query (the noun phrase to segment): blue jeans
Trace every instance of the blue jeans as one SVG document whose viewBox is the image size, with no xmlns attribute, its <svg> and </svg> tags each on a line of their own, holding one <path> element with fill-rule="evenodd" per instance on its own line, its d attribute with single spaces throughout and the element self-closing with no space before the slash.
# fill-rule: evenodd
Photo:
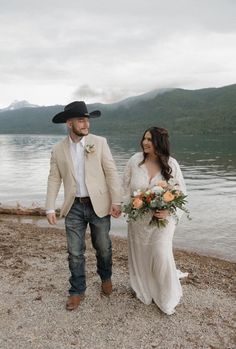
<svg viewBox="0 0 236 349">
<path fill-rule="evenodd" d="M 70 295 L 75 295 L 84 294 L 86 289 L 85 264 L 85 258 L 84 254 L 86 249 L 85 238 L 86 230 L 88 223 L 90 227 L 92 244 L 96 251 L 97 267 L 97 272 L 102 281 L 110 280 L 112 273 L 112 244 L 109 236 L 110 226 L 110 215 L 101 218 L 97 216 L 93 209 L 91 202 L 81 203 L 76 198 L 70 210 L 65 219 L 65 223 L 67 238 L 69 268 L 71 273 L 70 282 L 71 286 L 69 290 Z"/>
</svg>

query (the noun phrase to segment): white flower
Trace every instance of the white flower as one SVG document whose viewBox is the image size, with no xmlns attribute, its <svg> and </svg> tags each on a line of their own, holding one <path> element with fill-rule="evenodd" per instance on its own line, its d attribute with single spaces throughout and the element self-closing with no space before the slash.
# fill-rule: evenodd
<svg viewBox="0 0 236 349">
<path fill-rule="evenodd" d="M 157 201 L 153 200 L 150 202 L 150 207 L 155 208 L 159 205 L 158 204 Z"/>
<path fill-rule="evenodd" d="M 138 190 L 133 192 L 133 196 L 135 197 L 140 195 L 141 191 L 139 188 Z"/>
<path fill-rule="evenodd" d="M 85 152 L 87 153 L 91 153 L 95 152 L 95 145 L 93 144 L 86 144 L 85 148 Z"/>
<path fill-rule="evenodd" d="M 161 186 L 153 186 L 155 187 L 151 187 L 153 188 L 151 189 L 153 193 L 157 194 L 161 194 L 164 190 Z"/>
</svg>

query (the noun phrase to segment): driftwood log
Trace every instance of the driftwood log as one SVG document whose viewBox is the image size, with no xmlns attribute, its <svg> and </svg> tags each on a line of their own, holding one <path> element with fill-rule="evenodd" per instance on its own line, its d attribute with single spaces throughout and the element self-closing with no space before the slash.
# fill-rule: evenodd
<svg viewBox="0 0 236 349">
<path fill-rule="evenodd" d="M 20 215 L 41 216 L 46 216 L 46 210 L 40 207 L 35 207 L 29 208 L 18 205 L 16 207 L 8 206 L 4 206 L 0 204 L 0 214 Z M 60 213 L 60 209 L 56 209 L 56 215 L 59 215 Z"/>
</svg>

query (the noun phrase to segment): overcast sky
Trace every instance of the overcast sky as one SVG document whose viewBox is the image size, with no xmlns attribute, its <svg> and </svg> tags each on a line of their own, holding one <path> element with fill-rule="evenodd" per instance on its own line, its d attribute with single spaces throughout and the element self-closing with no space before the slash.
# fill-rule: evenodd
<svg viewBox="0 0 236 349">
<path fill-rule="evenodd" d="M 222 86 L 236 83 L 236 0 L 230 0 L 102 0 L 40 0 L 0 0 L 0 108 L 5 107 L 15 100 L 27 100 L 31 103 L 43 105 L 66 104 L 74 100 L 84 100 L 89 103 L 94 102 L 109 103 L 156 89 L 177 87 L 191 89 Z"/>
</svg>

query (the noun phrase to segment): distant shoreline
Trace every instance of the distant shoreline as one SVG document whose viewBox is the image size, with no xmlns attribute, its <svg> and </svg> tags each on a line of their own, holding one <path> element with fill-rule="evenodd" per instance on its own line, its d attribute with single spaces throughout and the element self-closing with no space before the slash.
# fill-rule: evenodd
<svg viewBox="0 0 236 349">
<path fill-rule="evenodd" d="M 8 223 L 19 224 L 23 223 L 29 224 L 33 226 L 45 229 L 53 229 L 64 230 L 64 221 L 61 219 L 59 220 L 57 225 L 55 226 L 49 226 L 47 222 L 46 217 L 43 215 L 24 215 L 4 214 L 0 213 L 0 221 Z M 174 251 L 177 251 L 188 254 L 194 254 L 200 257 L 207 258 L 211 258 L 231 263 L 236 263 L 236 260 L 227 258 L 224 256 L 211 255 L 200 251 L 197 251 L 193 248 L 175 247 L 174 245 Z M 116 239 L 127 240 L 127 236 L 116 233 L 111 230 L 111 235 Z"/>
</svg>

